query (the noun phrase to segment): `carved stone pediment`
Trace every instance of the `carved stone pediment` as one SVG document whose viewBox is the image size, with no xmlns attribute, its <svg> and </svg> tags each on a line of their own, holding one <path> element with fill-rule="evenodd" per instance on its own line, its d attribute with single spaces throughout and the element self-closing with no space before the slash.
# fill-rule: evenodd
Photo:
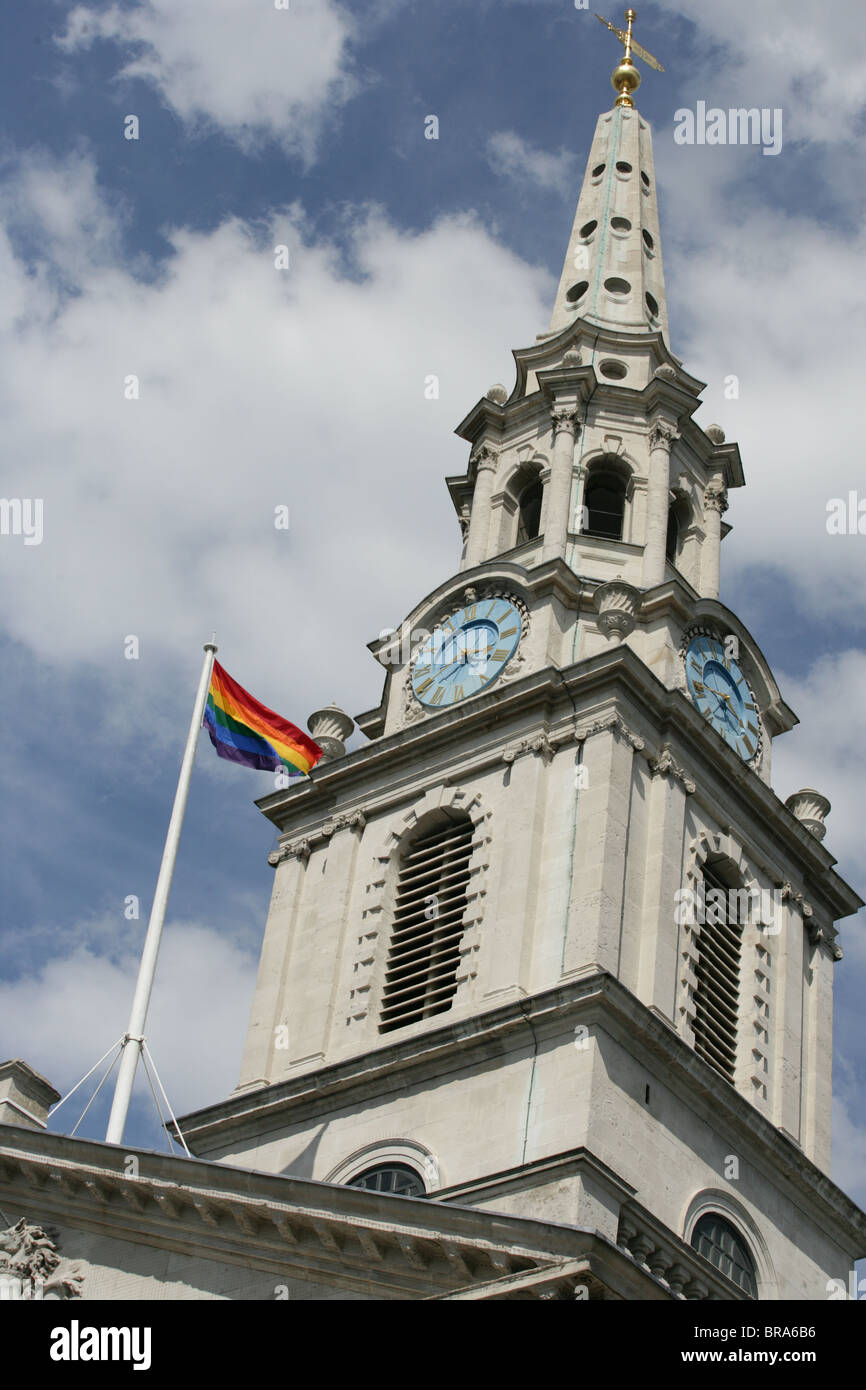
<svg viewBox="0 0 866 1390">
<path fill-rule="evenodd" d="M 83 1277 L 79 1272 L 79 1266 L 63 1259 L 58 1252 L 54 1234 L 22 1218 L 18 1222 L 0 1232 L 0 1296 L 5 1299 L 30 1301 L 37 1300 L 63 1300 L 79 1297 Z"/>
</svg>

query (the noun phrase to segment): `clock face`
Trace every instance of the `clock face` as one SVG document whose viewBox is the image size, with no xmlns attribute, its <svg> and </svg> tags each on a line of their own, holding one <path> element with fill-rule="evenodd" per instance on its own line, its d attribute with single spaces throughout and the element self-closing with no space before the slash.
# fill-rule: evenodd
<svg viewBox="0 0 866 1390">
<path fill-rule="evenodd" d="M 520 639 L 522 623 L 519 609 L 506 598 L 496 597 L 482 600 L 459 609 L 438 625 L 419 649 L 412 663 L 411 685 L 416 698 L 427 707 L 442 707 L 453 705 L 482 691 L 498 677 L 515 652 Z"/>
<path fill-rule="evenodd" d="M 722 641 L 712 636 L 702 635 L 694 638 L 688 646 L 685 659 L 688 686 L 694 703 L 707 720 L 743 760 L 748 762 L 754 759 L 760 746 L 760 726 L 757 705 L 752 692 L 736 661 L 727 655 Z"/>
</svg>

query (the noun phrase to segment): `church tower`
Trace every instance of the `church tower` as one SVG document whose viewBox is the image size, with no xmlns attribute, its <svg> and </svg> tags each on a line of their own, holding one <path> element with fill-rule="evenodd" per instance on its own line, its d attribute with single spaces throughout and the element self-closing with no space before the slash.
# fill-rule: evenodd
<svg viewBox="0 0 866 1390">
<path fill-rule="evenodd" d="M 829 1173 L 833 970 L 841 958 L 835 923 L 862 906 L 823 844 L 828 801 L 810 788 L 782 802 L 771 788 L 772 743 L 796 723 L 755 640 L 718 594 L 728 495 L 745 484 L 738 447 L 694 420 L 703 386 L 671 351 L 650 127 L 636 109 L 631 11 L 624 59 L 614 74 L 617 102 L 597 123 L 549 328 L 517 353 L 514 388 L 493 385 L 457 428 L 468 444 L 466 473 L 447 480 L 464 540 L 456 571 L 419 602 L 396 632 L 369 644 L 385 675 L 381 705 L 356 718 L 366 743 L 345 753 L 352 722 L 337 709 L 318 711 L 310 726 L 327 753 L 309 777 L 257 803 L 279 832 L 273 892 L 239 1086 L 231 1097 L 180 1122 L 194 1153 L 252 1169 L 406 1194 L 588 1230 L 630 1258 L 661 1297 L 825 1299 L 828 1279 L 847 1279 L 862 1228 Z"/>
</svg>

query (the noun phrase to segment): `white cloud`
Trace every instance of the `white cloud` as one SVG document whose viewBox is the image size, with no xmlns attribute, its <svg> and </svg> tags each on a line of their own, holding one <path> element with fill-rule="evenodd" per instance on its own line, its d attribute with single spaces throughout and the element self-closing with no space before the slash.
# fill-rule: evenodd
<svg viewBox="0 0 866 1390">
<path fill-rule="evenodd" d="M 833 808 L 827 819 L 826 847 L 852 870 L 863 865 L 862 812 L 863 786 L 866 781 L 866 652 L 849 650 L 820 659 L 802 680 L 779 674 L 784 694 L 801 719 L 800 725 L 773 744 L 773 782 L 782 799 L 803 787 L 813 787 L 830 800 Z M 866 968 L 866 952 L 861 961 Z"/>
<path fill-rule="evenodd" d="M 862 84 L 846 80 L 852 51 L 863 28 L 861 0 L 836 0 L 831 11 L 808 0 L 763 0 L 757 10 L 753 0 L 728 0 L 724 6 L 707 5 L 705 0 L 660 0 L 662 8 L 692 20 L 698 27 L 697 47 L 707 55 L 698 69 L 690 68 L 693 83 L 712 105 L 784 107 L 787 133 L 799 140 L 835 143 L 853 139 L 853 125 L 866 105 Z M 661 38 L 652 47 L 661 47 L 664 60 Z"/>
<path fill-rule="evenodd" d="M 144 0 L 132 7 L 112 5 L 107 10 L 81 4 L 72 10 L 59 44 L 70 54 L 101 40 L 111 40 L 129 55 L 118 76 L 150 82 L 181 119 L 190 126 L 217 126 L 250 152 L 262 138 L 271 138 L 311 159 L 323 123 L 356 89 L 346 50 L 355 26 L 345 9 L 333 0 L 292 0 L 288 9 L 276 9 L 273 3 L 245 4 L 232 0 Z"/>
<path fill-rule="evenodd" d="M 566 195 L 575 190 L 577 163 L 574 153 L 564 149 L 555 154 L 534 147 L 517 134 L 510 131 L 500 131 L 493 134 L 488 140 L 487 151 L 488 162 L 495 173 L 504 175 L 518 183 L 528 183 Z"/>
<path fill-rule="evenodd" d="M 8 240 L 0 239 L 0 350 L 9 365 L 0 388 L 4 427 L 4 493 L 44 499 L 44 541 L 29 548 L 9 536 L 0 547 L 6 632 L 66 675 L 89 665 L 124 692 L 121 716 L 131 738 L 140 712 L 163 695 L 158 683 L 167 661 L 194 672 L 203 640 L 216 628 L 226 666 L 267 703 L 286 711 L 286 685 L 298 702 L 336 700 L 352 711 L 379 697 L 382 675 L 363 645 L 402 614 L 459 562 L 460 534 L 442 478 L 465 467 L 468 447 L 452 438 L 454 425 L 490 382 L 508 373 L 511 344 L 532 339 L 553 295 L 548 276 L 521 263 L 470 217 L 445 218 L 421 235 L 402 234 L 374 210 L 357 210 L 345 229 L 350 269 L 343 268 L 336 247 L 310 238 L 298 207 L 277 212 L 264 232 L 232 219 L 211 233 L 168 231 L 174 251 L 157 279 L 141 280 L 112 253 L 111 219 L 82 160 L 72 169 L 42 159 L 7 178 L 0 213 L 29 229 L 51 264 L 32 277 Z M 141 662 L 123 661 L 125 635 L 141 639 Z M 291 269 L 275 270 L 273 247 L 290 245 Z M 273 528 L 275 506 L 292 510 L 289 533 Z M 440 399 L 425 400 L 425 378 L 439 377 Z M 139 377 L 140 399 L 124 399 L 124 381 Z"/>
<path fill-rule="evenodd" d="M 41 968 L 14 981 L 0 982 L 0 1057 L 23 1057 L 65 1095 L 126 1030 L 145 923 L 124 923 L 122 929 L 108 920 L 70 928 L 77 945 L 47 960 Z M 163 943 L 147 1028 L 147 1043 L 175 1114 L 225 1097 L 236 1084 L 255 980 L 256 958 L 202 924 L 168 922 Z M 73 1126 L 101 1072 L 97 1073 L 59 1112 L 57 1121 L 64 1130 Z M 144 1093 L 146 1082 L 140 1074 L 136 1093 Z"/>
</svg>

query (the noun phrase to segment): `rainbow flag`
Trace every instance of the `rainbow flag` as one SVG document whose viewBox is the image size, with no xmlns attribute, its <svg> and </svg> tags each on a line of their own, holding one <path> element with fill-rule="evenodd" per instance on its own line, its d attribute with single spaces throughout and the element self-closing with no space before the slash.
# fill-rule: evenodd
<svg viewBox="0 0 866 1390">
<path fill-rule="evenodd" d="M 253 768 L 272 771 L 284 765 L 290 776 L 306 775 L 322 755 L 322 749 L 298 728 L 260 703 L 233 680 L 219 663 L 214 661 L 204 719 L 211 741 L 220 757 Z"/>
</svg>

